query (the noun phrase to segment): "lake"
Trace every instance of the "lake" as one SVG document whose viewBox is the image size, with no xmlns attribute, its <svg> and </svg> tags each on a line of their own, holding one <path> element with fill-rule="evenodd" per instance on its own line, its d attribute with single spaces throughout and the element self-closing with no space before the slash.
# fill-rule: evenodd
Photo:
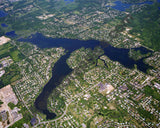
<svg viewBox="0 0 160 128">
<path fill-rule="evenodd" d="M 6 36 L 11 37 L 14 38 L 12 37 L 17 37 L 17 33 L 16 35 L 15 31 L 12 31 L 5 33 Z"/>
<path fill-rule="evenodd" d="M 63 0 L 66 2 L 74 2 L 74 0 Z"/>
<path fill-rule="evenodd" d="M 137 66 L 137 69 L 143 72 L 145 72 L 151 67 L 143 62 L 144 58 L 140 59 L 142 60 L 135 61 L 128 56 L 129 49 L 116 48 L 108 44 L 107 43 L 107 47 L 105 47 L 101 46 L 101 42 L 96 40 L 89 40 L 83 41 L 85 40 L 68 39 L 64 38 L 64 39 L 55 38 L 50 38 L 46 37 L 39 33 L 35 33 L 37 34 L 32 35 L 25 39 L 19 39 L 19 41 L 28 42 L 29 42 L 36 45 L 40 48 L 45 48 L 62 47 L 68 52 L 57 61 L 52 69 L 52 77 L 49 81 L 44 87 L 42 92 L 41 93 L 37 98 L 35 102 L 35 106 L 39 111 L 44 113 L 47 117 L 45 118 L 50 119 L 52 119 L 56 117 L 56 114 L 54 113 L 50 113 L 47 108 L 47 100 L 53 89 L 57 87 L 63 80 L 66 76 L 72 72 L 72 69 L 67 65 L 66 61 L 70 56 L 71 53 L 76 50 L 82 47 L 94 49 L 96 46 L 100 46 L 104 50 L 104 54 L 110 58 L 111 60 L 120 62 L 123 65 L 127 68 L 134 68 L 134 64 L 138 65 Z M 139 48 L 134 48 L 134 50 L 140 50 L 144 54 L 152 51 L 147 50 L 146 48 L 141 47 Z"/>
<path fill-rule="evenodd" d="M 75 1 L 73 0 L 63 0 L 67 3 L 65 4 L 69 4 Z"/>
<path fill-rule="evenodd" d="M 7 27 L 9 26 L 4 23 L 2 23 L 1 26 L 3 27 Z"/>
<path fill-rule="evenodd" d="M 3 17 L 7 16 L 7 13 L 3 12 L 5 11 L 0 10 L 0 17 Z"/>
<path fill-rule="evenodd" d="M 126 9 L 127 9 L 133 5 L 137 5 L 148 4 L 150 5 L 154 3 L 150 1 L 142 2 L 143 3 L 129 4 L 123 3 L 120 1 L 115 1 L 114 4 L 116 5 L 112 6 L 111 7 L 111 8 L 121 11 L 126 11 Z"/>
</svg>

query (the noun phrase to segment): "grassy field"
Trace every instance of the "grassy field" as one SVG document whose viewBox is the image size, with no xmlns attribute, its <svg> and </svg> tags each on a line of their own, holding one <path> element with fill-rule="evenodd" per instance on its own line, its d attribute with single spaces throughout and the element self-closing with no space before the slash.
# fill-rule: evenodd
<svg viewBox="0 0 160 128">
<path fill-rule="evenodd" d="M 24 57 L 24 56 L 16 47 L 9 43 L 5 44 L 0 46 L 0 59 L 2 59 L 2 58 L 10 56 L 13 60 L 15 62 L 17 62 L 23 59 Z"/>
<path fill-rule="evenodd" d="M 16 47 L 9 43 L 7 43 L 5 44 L 0 46 L 0 59 L 10 56 L 11 58 L 11 59 L 15 62 L 8 67 L 5 67 L 4 70 L 5 70 L 5 74 L 0 78 L 0 88 L 4 87 L 4 86 L 12 83 L 16 81 L 21 78 L 20 70 L 17 64 L 15 63 L 21 61 L 24 57 L 24 56 Z"/>
<path fill-rule="evenodd" d="M 21 60 L 21 56 L 20 58 L 21 53 L 17 50 L 13 51 L 10 53 L 10 55 L 13 60 L 13 61 L 17 62 Z"/>
</svg>

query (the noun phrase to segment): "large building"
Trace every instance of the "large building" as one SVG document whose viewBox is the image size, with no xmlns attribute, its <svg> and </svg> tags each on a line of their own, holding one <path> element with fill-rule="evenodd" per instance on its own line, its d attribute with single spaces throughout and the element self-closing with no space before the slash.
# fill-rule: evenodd
<svg viewBox="0 0 160 128">
<path fill-rule="evenodd" d="M 115 89 L 114 88 L 112 85 L 111 85 L 107 83 L 104 84 L 100 83 L 98 84 L 99 90 L 99 92 L 103 94 L 108 94 Z"/>
<path fill-rule="evenodd" d="M 1 119 L 0 124 L 0 128 L 7 127 L 11 125 L 15 122 L 21 119 L 22 119 L 22 114 L 19 113 L 20 109 L 16 107 L 17 103 L 18 103 L 18 100 L 11 86 L 12 85 L 7 85 L 9 86 L 6 86 L 1 89 L 0 90 L 0 98 L 2 102 L 1 106 L 0 107 L 0 117 Z M 10 103 L 12 103 L 16 106 L 13 108 L 10 108 L 8 104 Z"/>
</svg>

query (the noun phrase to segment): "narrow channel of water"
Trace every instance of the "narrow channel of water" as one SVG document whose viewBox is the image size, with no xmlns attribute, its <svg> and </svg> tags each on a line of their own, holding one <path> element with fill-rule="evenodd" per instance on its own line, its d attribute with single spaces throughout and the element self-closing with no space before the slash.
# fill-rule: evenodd
<svg viewBox="0 0 160 128">
<path fill-rule="evenodd" d="M 67 76 L 70 72 L 71 74 L 72 69 L 67 65 L 66 61 L 69 57 L 70 55 L 69 51 L 67 54 L 63 56 L 57 61 L 52 70 L 52 77 L 49 81 L 45 86 L 43 89 L 43 90 L 39 96 L 37 98 L 35 102 L 35 107 L 46 115 L 47 115 L 46 119 L 52 119 L 56 117 L 56 114 L 54 113 L 50 113 L 47 108 L 47 99 L 48 99 L 50 94 L 51 94 L 53 89 L 57 87 L 61 82 L 65 76 Z"/>
</svg>

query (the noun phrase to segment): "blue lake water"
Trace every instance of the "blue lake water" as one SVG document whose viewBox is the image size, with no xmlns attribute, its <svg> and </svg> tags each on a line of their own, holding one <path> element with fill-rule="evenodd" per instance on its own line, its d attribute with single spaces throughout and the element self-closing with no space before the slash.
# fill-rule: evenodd
<svg viewBox="0 0 160 128">
<path fill-rule="evenodd" d="M 75 0 L 65 0 L 63 1 L 69 2 L 73 2 Z"/>
<path fill-rule="evenodd" d="M 160 3 L 160 0 L 157 0 L 158 3 Z M 160 7 L 157 8 L 160 10 Z"/>
<path fill-rule="evenodd" d="M 133 5 L 137 5 L 148 4 L 150 5 L 154 3 L 150 1 L 142 2 L 143 3 L 129 4 L 123 3 L 120 1 L 116 1 L 114 2 L 115 6 L 111 6 L 111 8 L 121 11 L 124 11 Z"/>
<path fill-rule="evenodd" d="M 121 11 L 124 11 L 132 5 L 133 4 L 127 4 L 121 2 L 121 1 L 118 1 L 114 2 L 115 6 L 111 6 L 111 8 Z"/>
<path fill-rule="evenodd" d="M 67 3 L 65 4 L 69 4 L 75 1 L 73 0 L 63 0 Z"/>
<path fill-rule="evenodd" d="M 3 12 L 5 11 L 0 10 L 0 17 L 3 17 L 7 16 L 7 13 Z"/>
<path fill-rule="evenodd" d="M 16 31 L 11 31 L 4 34 L 9 37 L 13 37 L 12 38 L 17 36 L 18 35 L 14 32 Z"/>
<path fill-rule="evenodd" d="M 7 27 L 9 26 L 4 23 L 2 23 L 1 26 L 3 27 Z"/>
<path fill-rule="evenodd" d="M 47 117 L 45 118 L 50 119 L 52 119 L 56 117 L 56 114 L 54 113 L 49 112 L 47 108 L 47 100 L 49 96 L 52 92 L 52 90 L 58 86 L 66 76 L 72 72 L 72 69 L 67 65 L 66 61 L 70 56 L 71 53 L 76 50 L 82 47 L 94 49 L 96 46 L 101 46 L 101 47 L 104 51 L 104 55 L 108 56 L 111 60 L 120 62 L 123 65 L 127 68 L 134 68 L 134 64 L 136 64 L 138 69 L 144 72 L 146 72 L 147 69 L 151 68 L 153 68 L 143 62 L 144 58 L 140 59 L 142 60 L 135 61 L 129 57 L 128 52 L 129 54 L 129 49 L 115 48 L 108 44 L 104 45 L 102 45 L 102 42 L 95 40 L 85 40 L 87 41 L 82 40 L 70 39 L 48 38 L 39 33 L 35 33 L 37 34 L 32 35 L 25 39 L 19 39 L 19 41 L 28 42 L 29 42 L 36 45 L 40 48 L 47 48 L 58 47 L 62 47 L 68 52 L 57 61 L 52 69 L 52 77 L 47 84 L 46 84 L 41 93 L 37 98 L 35 102 L 35 106 L 39 111 L 44 113 Z M 138 48 L 134 48 L 135 50 L 139 50 L 144 54 L 152 51 L 150 51 L 142 47 Z"/>
</svg>

